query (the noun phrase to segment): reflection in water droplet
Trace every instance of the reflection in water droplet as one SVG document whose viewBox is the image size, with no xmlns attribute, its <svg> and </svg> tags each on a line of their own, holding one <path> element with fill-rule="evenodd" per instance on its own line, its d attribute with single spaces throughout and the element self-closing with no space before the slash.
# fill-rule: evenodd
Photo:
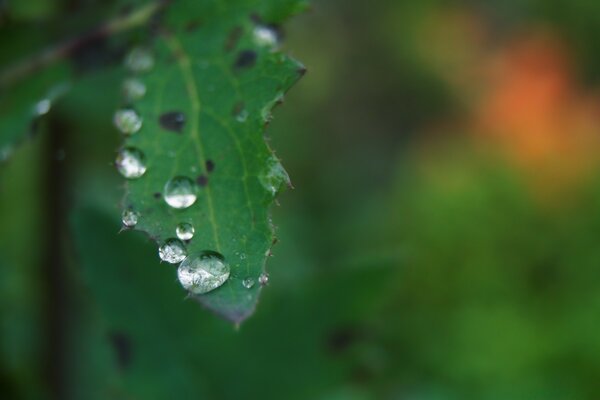
<svg viewBox="0 0 600 400">
<path fill-rule="evenodd" d="M 41 116 L 46 114 L 50 111 L 51 105 L 51 100 L 49 99 L 43 99 L 41 100 L 35 104 L 34 109 L 34 114 L 37 116 Z"/>
<path fill-rule="evenodd" d="M 268 192 L 273 196 L 277 195 L 284 185 L 290 185 L 290 180 L 287 173 L 277 158 L 271 156 L 267 161 L 267 165 L 263 172 L 259 176 L 259 181 Z"/>
<path fill-rule="evenodd" d="M 136 47 L 129 52 L 125 59 L 125 66 L 130 70 L 137 73 L 149 71 L 154 65 L 154 59 L 152 55 L 148 49 L 141 47 Z"/>
<path fill-rule="evenodd" d="M 225 283 L 229 277 L 230 273 L 230 268 L 219 253 L 208 251 L 199 254 L 187 257 L 180 265 L 178 269 L 178 278 L 181 284 L 185 289 L 194 294 L 201 294 L 209 292 L 219 287 Z"/>
<path fill-rule="evenodd" d="M 187 254 L 187 251 L 184 244 L 178 239 L 170 238 L 172 239 L 167 239 L 165 243 L 159 247 L 159 256 L 161 260 L 173 264 L 178 263 L 184 260 Z"/>
<path fill-rule="evenodd" d="M 122 87 L 123 95 L 128 101 L 132 101 L 140 99 L 145 95 L 146 91 L 146 87 L 144 83 L 140 80 L 135 78 L 129 78 L 124 81 Z"/>
<path fill-rule="evenodd" d="M 196 186 L 190 178 L 178 176 L 171 179 L 166 183 L 163 194 L 166 203 L 170 206 L 177 209 L 183 209 L 193 205 L 197 198 L 196 191 Z"/>
<path fill-rule="evenodd" d="M 115 162 L 117 168 L 121 175 L 129 179 L 135 179 L 141 177 L 146 172 L 145 155 L 139 150 L 132 147 L 128 147 L 121 150 L 118 155 Z"/>
<path fill-rule="evenodd" d="M 243 286 L 248 289 L 252 288 L 254 286 L 255 282 L 253 278 L 248 277 L 242 281 Z"/>
<path fill-rule="evenodd" d="M 189 240 L 193 238 L 195 231 L 195 230 L 192 224 L 188 223 L 180 223 L 176 228 L 176 234 L 178 238 L 185 241 L 185 240 Z"/>
<path fill-rule="evenodd" d="M 279 42 L 279 36 L 277 31 L 273 28 L 268 26 L 262 25 L 256 25 L 253 31 L 253 38 L 255 43 L 260 46 L 271 47 L 276 47 Z"/>
<path fill-rule="evenodd" d="M 127 209 L 123 211 L 122 216 L 122 222 L 124 226 L 130 228 L 135 226 L 138 222 L 140 215 L 138 212 L 128 209 Z"/>
<path fill-rule="evenodd" d="M 142 125 L 142 119 L 134 110 L 130 109 L 117 110 L 114 116 L 114 124 L 122 133 L 130 135 L 136 133 L 141 129 Z"/>
<path fill-rule="evenodd" d="M 258 281 L 261 286 L 264 286 L 268 284 L 269 280 L 269 276 L 267 273 L 263 273 L 259 276 Z"/>
</svg>

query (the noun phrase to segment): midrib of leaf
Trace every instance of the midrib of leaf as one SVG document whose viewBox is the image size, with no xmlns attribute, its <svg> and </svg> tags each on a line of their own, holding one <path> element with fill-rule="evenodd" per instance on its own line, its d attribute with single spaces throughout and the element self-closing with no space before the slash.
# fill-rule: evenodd
<svg viewBox="0 0 600 400">
<path fill-rule="evenodd" d="M 199 118 L 201 110 L 201 103 L 199 97 L 198 86 L 191 70 L 191 62 L 188 54 L 178 39 L 174 35 L 166 34 L 165 41 L 171 52 L 173 57 L 175 57 L 184 79 L 188 97 L 191 103 L 192 113 L 191 123 L 192 127 L 191 131 L 191 135 L 194 140 L 196 150 L 201 161 L 200 164 L 203 172 L 207 175 L 206 162 L 207 160 L 200 136 Z M 209 212 L 209 219 L 211 224 L 215 246 L 218 252 L 221 252 L 221 247 L 219 237 L 218 229 L 214 213 L 212 192 L 208 184 L 205 188 L 207 205 Z M 173 175 L 175 170 L 170 173 Z"/>
</svg>

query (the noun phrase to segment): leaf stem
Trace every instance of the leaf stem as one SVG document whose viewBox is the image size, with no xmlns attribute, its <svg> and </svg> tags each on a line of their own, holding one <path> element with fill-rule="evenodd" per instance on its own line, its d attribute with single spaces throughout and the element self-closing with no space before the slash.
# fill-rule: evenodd
<svg viewBox="0 0 600 400">
<path fill-rule="evenodd" d="M 62 59 L 72 54 L 77 50 L 94 40 L 116 34 L 142 25 L 148 21 L 156 12 L 167 4 L 168 0 L 156 0 L 137 9 L 108 21 L 87 33 L 80 36 L 72 38 L 43 50 L 42 51 L 17 62 L 0 72 L 0 87 L 4 87 L 19 81 L 41 69 L 45 68 Z"/>
</svg>

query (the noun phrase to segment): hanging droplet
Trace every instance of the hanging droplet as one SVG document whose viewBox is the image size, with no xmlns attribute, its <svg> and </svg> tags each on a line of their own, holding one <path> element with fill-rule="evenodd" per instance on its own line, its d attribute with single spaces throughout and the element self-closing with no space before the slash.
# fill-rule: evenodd
<svg viewBox="0 0 600 400">
<path fill-rule="evenodd" d="M 146 93 L 146 87 L 144 83 L 140 80 L 135 78 L 129 78 L 124 81 L 122 87 L 123 95 L 128 101 L 132 101 L 141 99 Z"/>
<path fill-rule="evenodd" d="M 270 101 L 262 108 L 261 112 L 261 116 L 263 120 L 265 123 L 269 123 L 273 118 L 272 113 L 273 108 L 278 104 L 282 104 L 284 100 L 285 97 L 283 92 L 278 92 L 274 99 Z"/>
<path fill-rule="evenodd" d="M 272 27 L 264 25 L 256 25 L 253 31 L 253 39 L 256 44 L 260 46 L 269 47 L 276 47 L 279 43 L 279 35 L 276 29 Z"/>
<path fill-rule="evenodd" d="M 196 186 L 190 178 L 181 176 L 177 176 L 168 181 L 165 186 L 163 195 L 166 203 L 170 206 L 177 209 L 183 209 L 193 205 L 197 198 L 196 191 Z"/>
<path fill-rule="evenodd" d="M 181 241 L 177 239 L 171 238 L 172 239 L 167 239 L 165 243 L 159 247 L 159 255 L 161 260 L 173 264 L 178 263 L 184 260 L 187 255 L 187 251 L 185 245 Z"/>
<path fill-rule="evenodd" d="M 201 294 L 209 292 L 219 287 L 225 283 L 229 277 L 230 273 L 230 268 L 222 256 L 218 253 L 210 251 L 206 251 L 196 255 L 187 257 L 180 265 L 178 269 L 178 278 L 181 284 L 185 289 L 194 294 Z"/>
<path fill-rule="evenodd" d="M 114 116 L 114 123 L 117 128 L 123 133 L 129 135 L 133 134 L 137 132 L 141 129 L 142 125 L 142 119 L 134 110 L 130 109 L 117 110 Z"/>
<path fill-rule="evenodd" d="M 121 175 L 129 179 L 135 179 L 143 176 L 146 171 L 145 156 L 140 150 L 132 147 L 128 147 L 121 150 L 118 155 L 115 162 L 117 168 Z"/>
<path fill-rule="evenodd" d="M 140 215 L 138 212 L 128 209 L 127 209 L 123 211 L 122 216 L 122 222 L 125 227 L 131 228 L 135 226 L 138 222 Z"/>
<path fill-rule="evenodd" d="M 154 65 L 154 59 L 151 53 L 148 49 L 141 47 L 136 47 L 131 50 L 128 54 L 125 59 L 125 66 L 133 72 L 137 73 L 146 72 L 150 70 Z"/>
<path fill-rule="evenodd" d="M 46 98 L 39 101 L 35 104 L 34 109 L 34 115 L 37 116 L 41 116 L 47 114 L 50 110 L 52 104 L 50 99 Z"/>
<path fill-rule="evenodd" d="M 265 286 L 268 284 L 269 280 L 269 276 L 267 273 L 263 273 L 259 276 L 258 281 L 261 286 Z"/>
<path fill-rule="evenodd" d="M 253 278 L 248 277 L 242 281 L 242 285 L 247 289 L 251 289 L 254 286 L 255 282 Z"/>
<path fill-rule="evenodd" d="M 177 237 L 181 240 L 189 240 L 193 238 L 195 231 L 195 230 L 192 224 L 188 223 L 181 223 L 177 225 L 176 229 L 176 233 Z"/>
<path fill-rule="evenodd" d="M 267 159 L 267 165 L 263 172 L 259 176 L 259 181 L 268 192 L 273 196 L 277 195 L 284 185 L 290 185 L 290 180 L 287 173 L 277 158 L 272 156 Z"/>
</svg>

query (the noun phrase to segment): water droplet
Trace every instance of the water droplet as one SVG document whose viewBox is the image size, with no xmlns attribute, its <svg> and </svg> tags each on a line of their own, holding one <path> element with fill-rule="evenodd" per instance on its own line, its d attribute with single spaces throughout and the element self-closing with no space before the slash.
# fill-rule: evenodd
<svg viewBox="0 0 600 400">
<path fill-rule="evenodd" d="M 173 264 L 178 263 L 182 261 L 186 258 L 187 252 L 185 246 L 181 241 L 177 239 L 171 238 L 172 239 L 167 239 L 165 243 L 159 247 L 159 256 L 161 260 Z"/>
<path fill-rule="evenodd" d="M 260 46 L 269 47 L 276 47 L 279 43 L 279 35 L 276 29 L 272 27 L 264 25 L 256 25 L 253 31 L 253 38 L 255 43 Z"/>
<path fill-rule="evenodd" d="M 123 211 L 122 216 L 122 222 L 124 226 L 130 228 L 135 226 L 138 222 L 140 215 L 138 212 L 128 209 L 127 209 Z"/>
<path fill-rule="evenodd" d="M 183 209 L 193 205 L 197 198 L 196 191 L 196 187 L 191 179 L 183 176 L 178 176 L 169 180 L 166 184 L 164 190 L 164 198 L 167 204 L 172 207 L 178 209 Z"/>
<path fill-rule="evenodd" d="M 259 179 L 264 188 L 270 193 L 274 196 L 277 195 L 284 185 L 290 185 L 290 181 L 289 177 L 287 173 L 277 158 L 271 156 L 267 161 L 267 165 L 265 169 L 261 175 L 259 175 Z"/>
<path fill-rule="evenodd" d="M 242 260 L 246 259 L 246 257 L 247 257 L 245 253 L 241 252 L 243 253 L 239 253 L 239 258 Z"/>
<path fill-rule="evenodd" d="M 41 116 L 46 114 L 50 111 L 51 105 L 52 104 L 50 99 L 42 99 L 35 104 L 34 109 L 34 114 L 37 116 Z"/>
<path fill-rule="evenodd" d="M 179 133 L 181 133 L 185 125 L 186 119 L 184 114 L 176 111 L 168 112 L 162 114 L 159 118 L 159 123 L 164 129 Z"/>
<path fill-rule="evenodd" d="M 181 240 L 189 240 L 193 238 L 195 231 L 195 230 L 192 224 L 188 223 L 180 223 L 176 228 L 176 233 L 177 237 Z"/>
<path fill-rule="evenodd" d="M 249 277 L 242 281 L 242 285 L 247 289 L 249 289 L 253 287 L 255 283 L 254 279 Z"/>
<path fill-rule="evenodd" d="M 145 95 L 146 91 L 146 87 L 144 83 L 138 79 L 134 78 L 129 78 L 124 81 L 122 86 L 123 94 L 127 100 L 132 101 L 140 99 Z"/>
<path fill-rule="evenodd" d="M 229 277 L 230 273 L 230 268 L 219 253 L 208 251 L 196 255 L 187 257 L 180 265 L 178 269 L 178 278 L 182 286 L 191 293 L 197 294 L 201 294 L 209 292 L 219 287 L 225 283 Z"/>
<path fill-rule="evenodd" d="M 136 47 L 129 52 L 125 59 L 125 66 L 130 70 L 137 73 L 149 71 L 154 65 L 154 59 L 151 53 L 148 49 L 141 47 Z"/>
<path fill-rule="evenodd" d="M 134 110 L 130 109 L 117 110 L 114 116 L 114 124 L 122 133 L 130 135 L 136 133 L 141 129 L 142 125 L 142 119 Z"/>
<path fill-rule="evenodd" d="M 14 148 L 10 145 L 6 145 L 0 149 L 0 162 L 3 162 L 7 160 L 13 153 Z"/>
<path fill-rule="evenodd" d="M 265 286 L 268 284 L 269 280 L 269 276 L 267 273 L 263 273 L 259 276 L 258 281 L 261 286 Z"/>
<path fill-rule="evenodd" d="M 135 179 L 143 176 L 146 171 L 145 156 L 140 150 L 132 147 L 127 147 L 120 151 L 116 159 L 116 166 L 121 175 L 129 179 Z"/>
<path fill-rule="evenodd" d="M 278 104 L 279 104 L 283 103 L 285 96 L 283 92 L 279 92 L 275 97 L 275 98 L 270 101 L 262 108 L 261 112 L 261 116 L 263 120 L 265 123 L 269 123 L 273 118 L 272 113 L 273 108 Z"/>
<path fill-rule="evenodd" d="M 248 120 L 249 113 L 246 109 L 242 109 L 235 117 L 237 121 L 241 123 L 246 122 L 247 118 Z"/>
</svg>

